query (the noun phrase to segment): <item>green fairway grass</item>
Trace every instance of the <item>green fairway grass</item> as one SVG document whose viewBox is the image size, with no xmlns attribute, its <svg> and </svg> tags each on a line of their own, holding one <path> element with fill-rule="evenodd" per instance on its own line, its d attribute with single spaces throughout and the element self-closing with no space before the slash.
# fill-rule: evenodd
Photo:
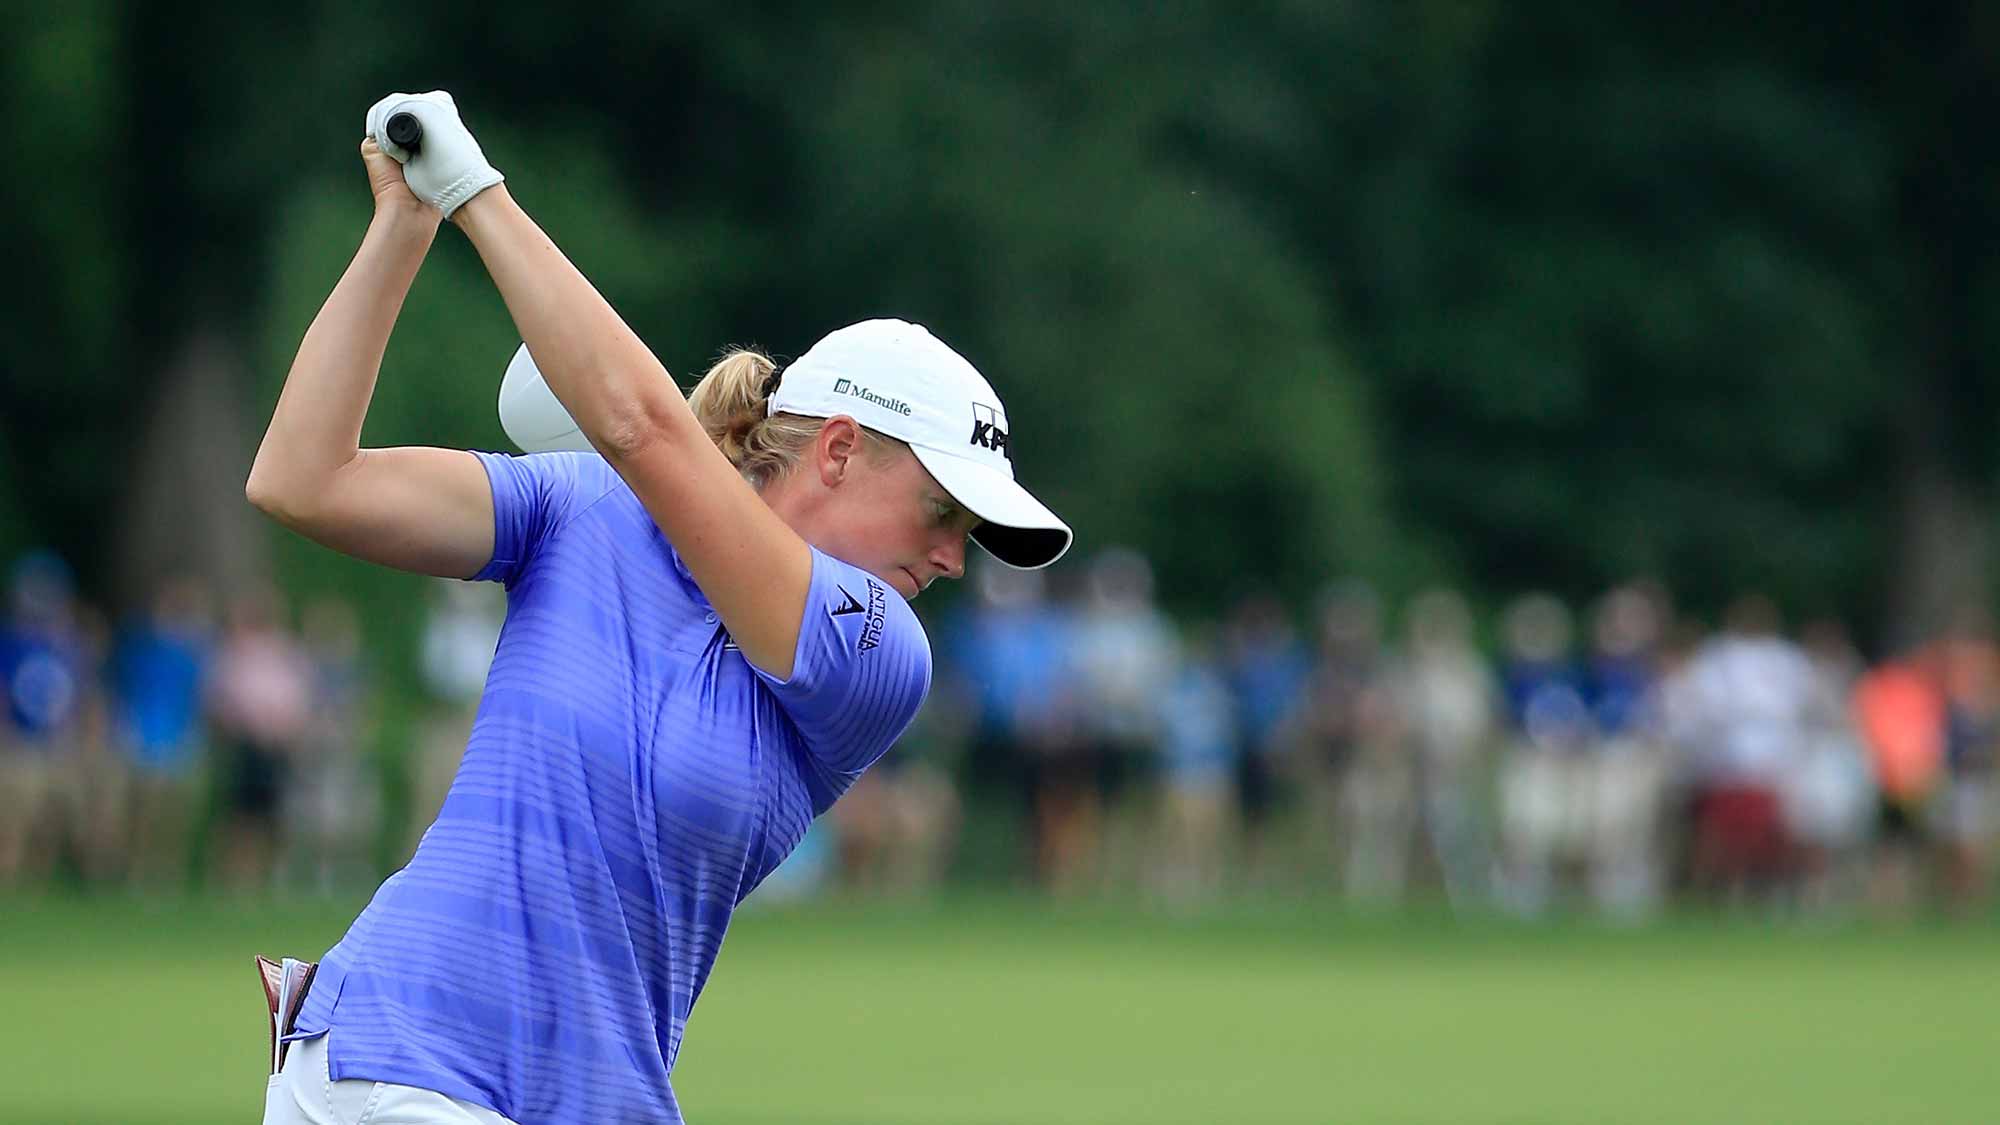
<svg viewBox="0 0 2000 1125">
<path fill-rule="evenodd" d="M 1249 904 L 1185 919 L 1106 905 L 1051 908 L 1026 899 L 982 898 L 925 905 L 846 903 L 747 910 L 738 920 L 690 1027 L 675 1086 L 694 1125 L 925 1123 L 1431 1122 L 1554 1123 L 1990 1122 L 2000 1117 L 2000 1087 L 1986 1068 L 2000 1029 L 2000 936 L 1991 926 L 1812 927 L 1685 920 L 1629 932 L 1584 924 L 1453 923 L 1439 917 L 1361 918 L 1316 905 Z M 249 963 L 253 952 L 317 954 L 341 932 L 357 904 L 285 905 L 0 899 L 0 1122 L 153 1125 L 258 1121 L 263 1081 L 262 1000 Z"/>
</svg>

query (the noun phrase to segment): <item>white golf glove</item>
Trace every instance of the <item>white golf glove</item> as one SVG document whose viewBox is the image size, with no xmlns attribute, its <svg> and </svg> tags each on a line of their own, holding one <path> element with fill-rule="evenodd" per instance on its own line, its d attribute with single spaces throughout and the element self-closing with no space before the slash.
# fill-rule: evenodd
<svg viewBox="0 0 2000 1125">
<path fill-rule="evenodd" d="M 403 165 L 404 177 L 413 194 L 440 209 L 447 218 L 478 193 L 503 181 L 504 176 L 488 163 L 480 147 L 462 121 L 452 97 L 443 90 L 419 94 L 394 93 L 378 101 L 368 112 L 365 129 L 383 151 Z M 413 114 L 422 125 L 422 136 L 415 155 L 392 142 L 387 135 L 388 122 L 397 112 Z"/>
</svg>

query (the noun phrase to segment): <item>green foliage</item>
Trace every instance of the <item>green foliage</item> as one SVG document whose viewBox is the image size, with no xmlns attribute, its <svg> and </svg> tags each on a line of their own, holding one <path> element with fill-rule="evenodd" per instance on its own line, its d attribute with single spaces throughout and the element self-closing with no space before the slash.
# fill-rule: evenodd
<svg viewBox="0 0 2000 1125">
<path fill-rule="evenodd" d="M 1078 526 L 1086 551 L 1121 541 L 1151 550 L 1170 598 L 1212 605 L 1245 582 L 1273 582 L 1299 593 L 1346 569 L 1377 570 L 1390 542 L 1360 379 L 1331 333 L 1331 312 L 1312 298 L 1311 259 L 1277 237 L 1252 204 L 1181 162 L 1163 141 L 1177 123 L 1176 51 L 1189 49 L 1188 32 L 1101 13 L 1081 36 L 1072 16 L 993 18 L 954 8 L 916 29 L 870 28 L 870 34 L 923 36 L 927 51 L 868 51 L 857 68 L 827 67 L 806 77 L 829 93 L 803 157 L 816 185 L 804 221 L 821 273 L 861 279 L 877 307 L 928 319 L 981 364 L 1008 397 L 1019 470 Z M 829 322 L 871 313 L 850 301 L 832 306 Z"/>
<path fill-rule="evenodd" d="M 603 4 L 584 11 L 502 6 L 473 25 L 375 2 L 275 11 L 229 2 L 176 18 L 151 5 L 35 3 L 0 52 L 11 148 L 36 175 L 9 183 L 0 248 L 38 280 L 10 303 L 0 425 L 18 494 L 15 538 L 52 538 L 90 564 L 116 540 L 98 512 L 125 493 L 140 405 L 184 334 L 217 324 L 247 344 L 257 407 L 268 406 L 299 336 L 360 238 L 368 205 L 354 151 L 362 109 L 386 89 L 452 88 L 517 194 L 684 381 L 729 343 L 796 355 L 827 329 L 869 315 L 925 320 L 982 366 L 1010 401 L 1021 474 L 1079 526 L 1081 552 L 1128 542 L 1155 554 L 1169 597 L 1206 606 L 1247 581 L 1302 593 L 1342 571 L 1388 583 L 1463 580 L 1492 594 L 1543 584 L 1579 595 L 1638 571 L 1658 572 L 1701 605 L 1758 583 L 1795 602 L 1862 610 L 1913 560 L 1891 535 L 1919 466 L 1990 510 L 2000 270 L 1988 254 L 2000 190 L 1993 147 L 1965 144 L 1994 103 L 1987 23 L 1958 3 L 1927 16 L 1885 8 L 1826 22 L 1810 4 L 1678 15 L 1492 4 L 1020 9 L 957 1 L 904 11 Z M 447 229 L 411 298 L 386 364 L 366 440 L 498 447 L 492 391 L 517 338 L 474 255 Z M 284 549 L 294 580 L 387 595 L 332 560 Z"/>
<path fill-rule="evenodd" d="M 111 221 L 130 186 L 117 159 L 126 76 L 117 64 L 120 49 L 117 5 L 106 0 L 71 3 L 33 2 L 16 6 L 0 39 L 0 103 L 11 107 L 1 131 L 12 172 L 0 185 L 0 252 L 13 276 L 0 318 L 8 353 L 0 361 L 0 462 L 0 525 L 0 545 L 52 541 L 74 553 L 87 545 L 61 513 L 106 505 L 114 495 L 115 479 L 95 465 L 95 448 L 124 430 L 112 419 L 124 386 L 115 368 L 122 317 L 135 281 L 115 223 Z"/>
<path fill-rule="evenodd" d="M 0 455 L 0 559 L 10 558 L 36 545 L 36 530 L 20 510 L 16 498 L 16 480 L 15 471 L 8 458 Z"/>
</svg>

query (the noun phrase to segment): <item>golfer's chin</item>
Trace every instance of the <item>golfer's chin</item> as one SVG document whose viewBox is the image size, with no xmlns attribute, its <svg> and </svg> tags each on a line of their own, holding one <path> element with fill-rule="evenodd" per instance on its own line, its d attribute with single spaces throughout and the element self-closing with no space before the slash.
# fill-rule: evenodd
<svg viewBox="0 0 2000 1125">
<path fill-rule="evenodd" d="M 907 567 L 891 567 L 877 575 L 899 593 L 906 601 L 913 600 L 921 593 L 923 586 Z"/>
</svg>

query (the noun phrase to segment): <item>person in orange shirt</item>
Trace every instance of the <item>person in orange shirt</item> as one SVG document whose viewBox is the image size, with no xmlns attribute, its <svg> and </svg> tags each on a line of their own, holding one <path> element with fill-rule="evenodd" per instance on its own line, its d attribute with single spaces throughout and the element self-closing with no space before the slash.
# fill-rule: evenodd
<svg viewBox="0 0 2000 1125">
<path fill-rule="evenodd" d="M 1918 653 L 1871 668 L 1857 683 L 1853 698 L 1854 719 L 1866 746 L 1880 797 L 1879 841 L 1873 891 L 1879 905 L 1906 906 L 1911 891 L 1915 859 L 1925 840 L 1923 811 L 1938 781 L 1944 756 L 1945 702 L 1931 658 Z"/>
</svg>

